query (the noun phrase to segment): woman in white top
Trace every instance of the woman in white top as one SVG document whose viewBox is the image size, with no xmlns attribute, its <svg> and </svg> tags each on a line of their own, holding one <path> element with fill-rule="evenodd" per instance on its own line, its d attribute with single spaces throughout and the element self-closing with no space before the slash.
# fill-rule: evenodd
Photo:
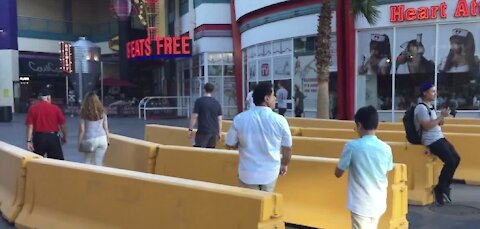
<svg viewBox="0 0 480 229">
<path fill-rule="evenodd" d="M 82 104 L 80 114 L 80 124 L 78 138 L 78 145 L 79 151 L 84 151 L 86 164 L 103 165 L 103 158 L 108 146 L 109 133 L 107 116 L 104 108 L 98 97 L 94 92 L 89 92 L 86 96 Z M 80 145 L 86 146 L 84 148 Z"/>
</svg>

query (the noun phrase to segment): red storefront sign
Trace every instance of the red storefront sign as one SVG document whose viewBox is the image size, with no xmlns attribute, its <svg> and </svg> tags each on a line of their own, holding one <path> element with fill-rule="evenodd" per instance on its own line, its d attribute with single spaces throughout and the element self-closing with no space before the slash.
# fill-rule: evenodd
<svg viewBox="0 0 480 229">
<path fill-rule="evenodd" d="M 126 47 L 127 54 L 127 59 L 139 59 L 173 57 L 178 57 L 189 56 L 192 54 L 192 50 L 191 39 L 187 36 L 177 36 L 173 37 L 157 37 L 154 39 L 146 38 L 127 42 Z"/>
<path fill-rule="evenodd" d="M 438 5 L 435 5 L 427 7 L 423 7 L 413 8 L 412 7 L 406 8 L 405 5 L 394 5 L 390 6 L 390 22 L 400 22 L 409 21 L 424 20 L 445 19 L 448 17 L 447 12 L 448 5 L 447 2 L 443 2 Z M 480 3 L 475 0 L 470 0 L 470 3 L 466 0 L 458 0 L 456 6 L 454 16 L 456 18 L 474 17 L 479 16 L 480 12 Z"/>
</svg>

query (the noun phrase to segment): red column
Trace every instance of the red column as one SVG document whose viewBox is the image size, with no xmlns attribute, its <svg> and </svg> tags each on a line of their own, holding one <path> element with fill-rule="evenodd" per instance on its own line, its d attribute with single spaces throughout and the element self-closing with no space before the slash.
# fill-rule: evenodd
<svg viewBox="0 0 480 229">
<path fill-rule="evenodd" d="M 345 112 L 346 104 L 346 92 L 345 88 L 346 70 L 347 67 L 345 63 L 345 35 L 344 26 L 345 22 L 344 17 L 344 12 L 345 4 L 342 2 L 345 0 L 338 0 L 336 6 L 336 33 L 337 43 L 336 41 L 337 47 L 337 96 L 337 119 L 345 119 L 346 115 L 346 110 Z"/>
<path fill-rule="evenodd" d="M 231 13 L 232 35 L 233 48 L 234 68 L 235 79 L 237 95 L 236 101 L 237 99 L 237 111 L 240 112 L 243 110 L 242 104 L 243 102 L 242 77 L 242 64 L 243 58 L 242 60 L 241 40 L 241 36 L 238 23 L 236 19 L 235 4 L 235 0 L 231 0 Z"/>
<path fill-rule="evenodd" d="M 355 19 L 350 10 L 351 6 L 351 0 L 344 0 L 345 4 L 344 10 L 345 26 L 344 25 L 345 32 L 345 36 L 346 40 L 345 45 L 346 45 L 345 50 L 346 73 L 345 77 L 346 85 L 345 89 L 346 103 L 346 119 L 353 119 L 355 112 L 355 56 L 356 58 L 355 45 L 356 34 L 355 29 Z"/>
<path fill-rule="evenodd" d="M 351 7 L 350 0 L 338 0 L 336 7 L 336 17 L 337 51 L 337 64 L 338 70 L 337 74 L 338 106 L 338 119 L 353 119 L 354 114 L 355 98 L 355 35 L 354 18 L 351 13 L 350 9 Z"/>
</svg>

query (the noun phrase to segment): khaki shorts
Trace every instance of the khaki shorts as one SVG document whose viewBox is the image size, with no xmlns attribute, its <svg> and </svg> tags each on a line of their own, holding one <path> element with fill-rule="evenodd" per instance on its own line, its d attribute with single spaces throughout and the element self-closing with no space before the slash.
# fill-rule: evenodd
<svg viewBox="0 0 480 229">
<path fill-rule="evenodd" d="M 245 188 L 257 190 L 269 192 L 273 192 L 276 184 L 276 179 L 272 182 L 271 183 L 262 185 L 258 184 L 253 185 L 251 184 L 247 184 L 243 182 L 239 179 L 239 186 Z"/>
</svg>

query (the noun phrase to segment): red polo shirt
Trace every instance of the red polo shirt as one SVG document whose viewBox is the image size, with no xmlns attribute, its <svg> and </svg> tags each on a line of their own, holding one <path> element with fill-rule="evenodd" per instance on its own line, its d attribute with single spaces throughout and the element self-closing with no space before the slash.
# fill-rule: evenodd
<svg viewBox="0 0 480 229">
<path fill-rule="evenodd" d="M 58 132 L 59 128 L 58 126 L 65 123 L 65 119 L 63 114 L 59 107 L 48 102 L 44 101 L 40 101 L 39 103 L 30 107 L 25 123 L 27 125 L 33 125 L 33 132 Z"/>
</svg>

